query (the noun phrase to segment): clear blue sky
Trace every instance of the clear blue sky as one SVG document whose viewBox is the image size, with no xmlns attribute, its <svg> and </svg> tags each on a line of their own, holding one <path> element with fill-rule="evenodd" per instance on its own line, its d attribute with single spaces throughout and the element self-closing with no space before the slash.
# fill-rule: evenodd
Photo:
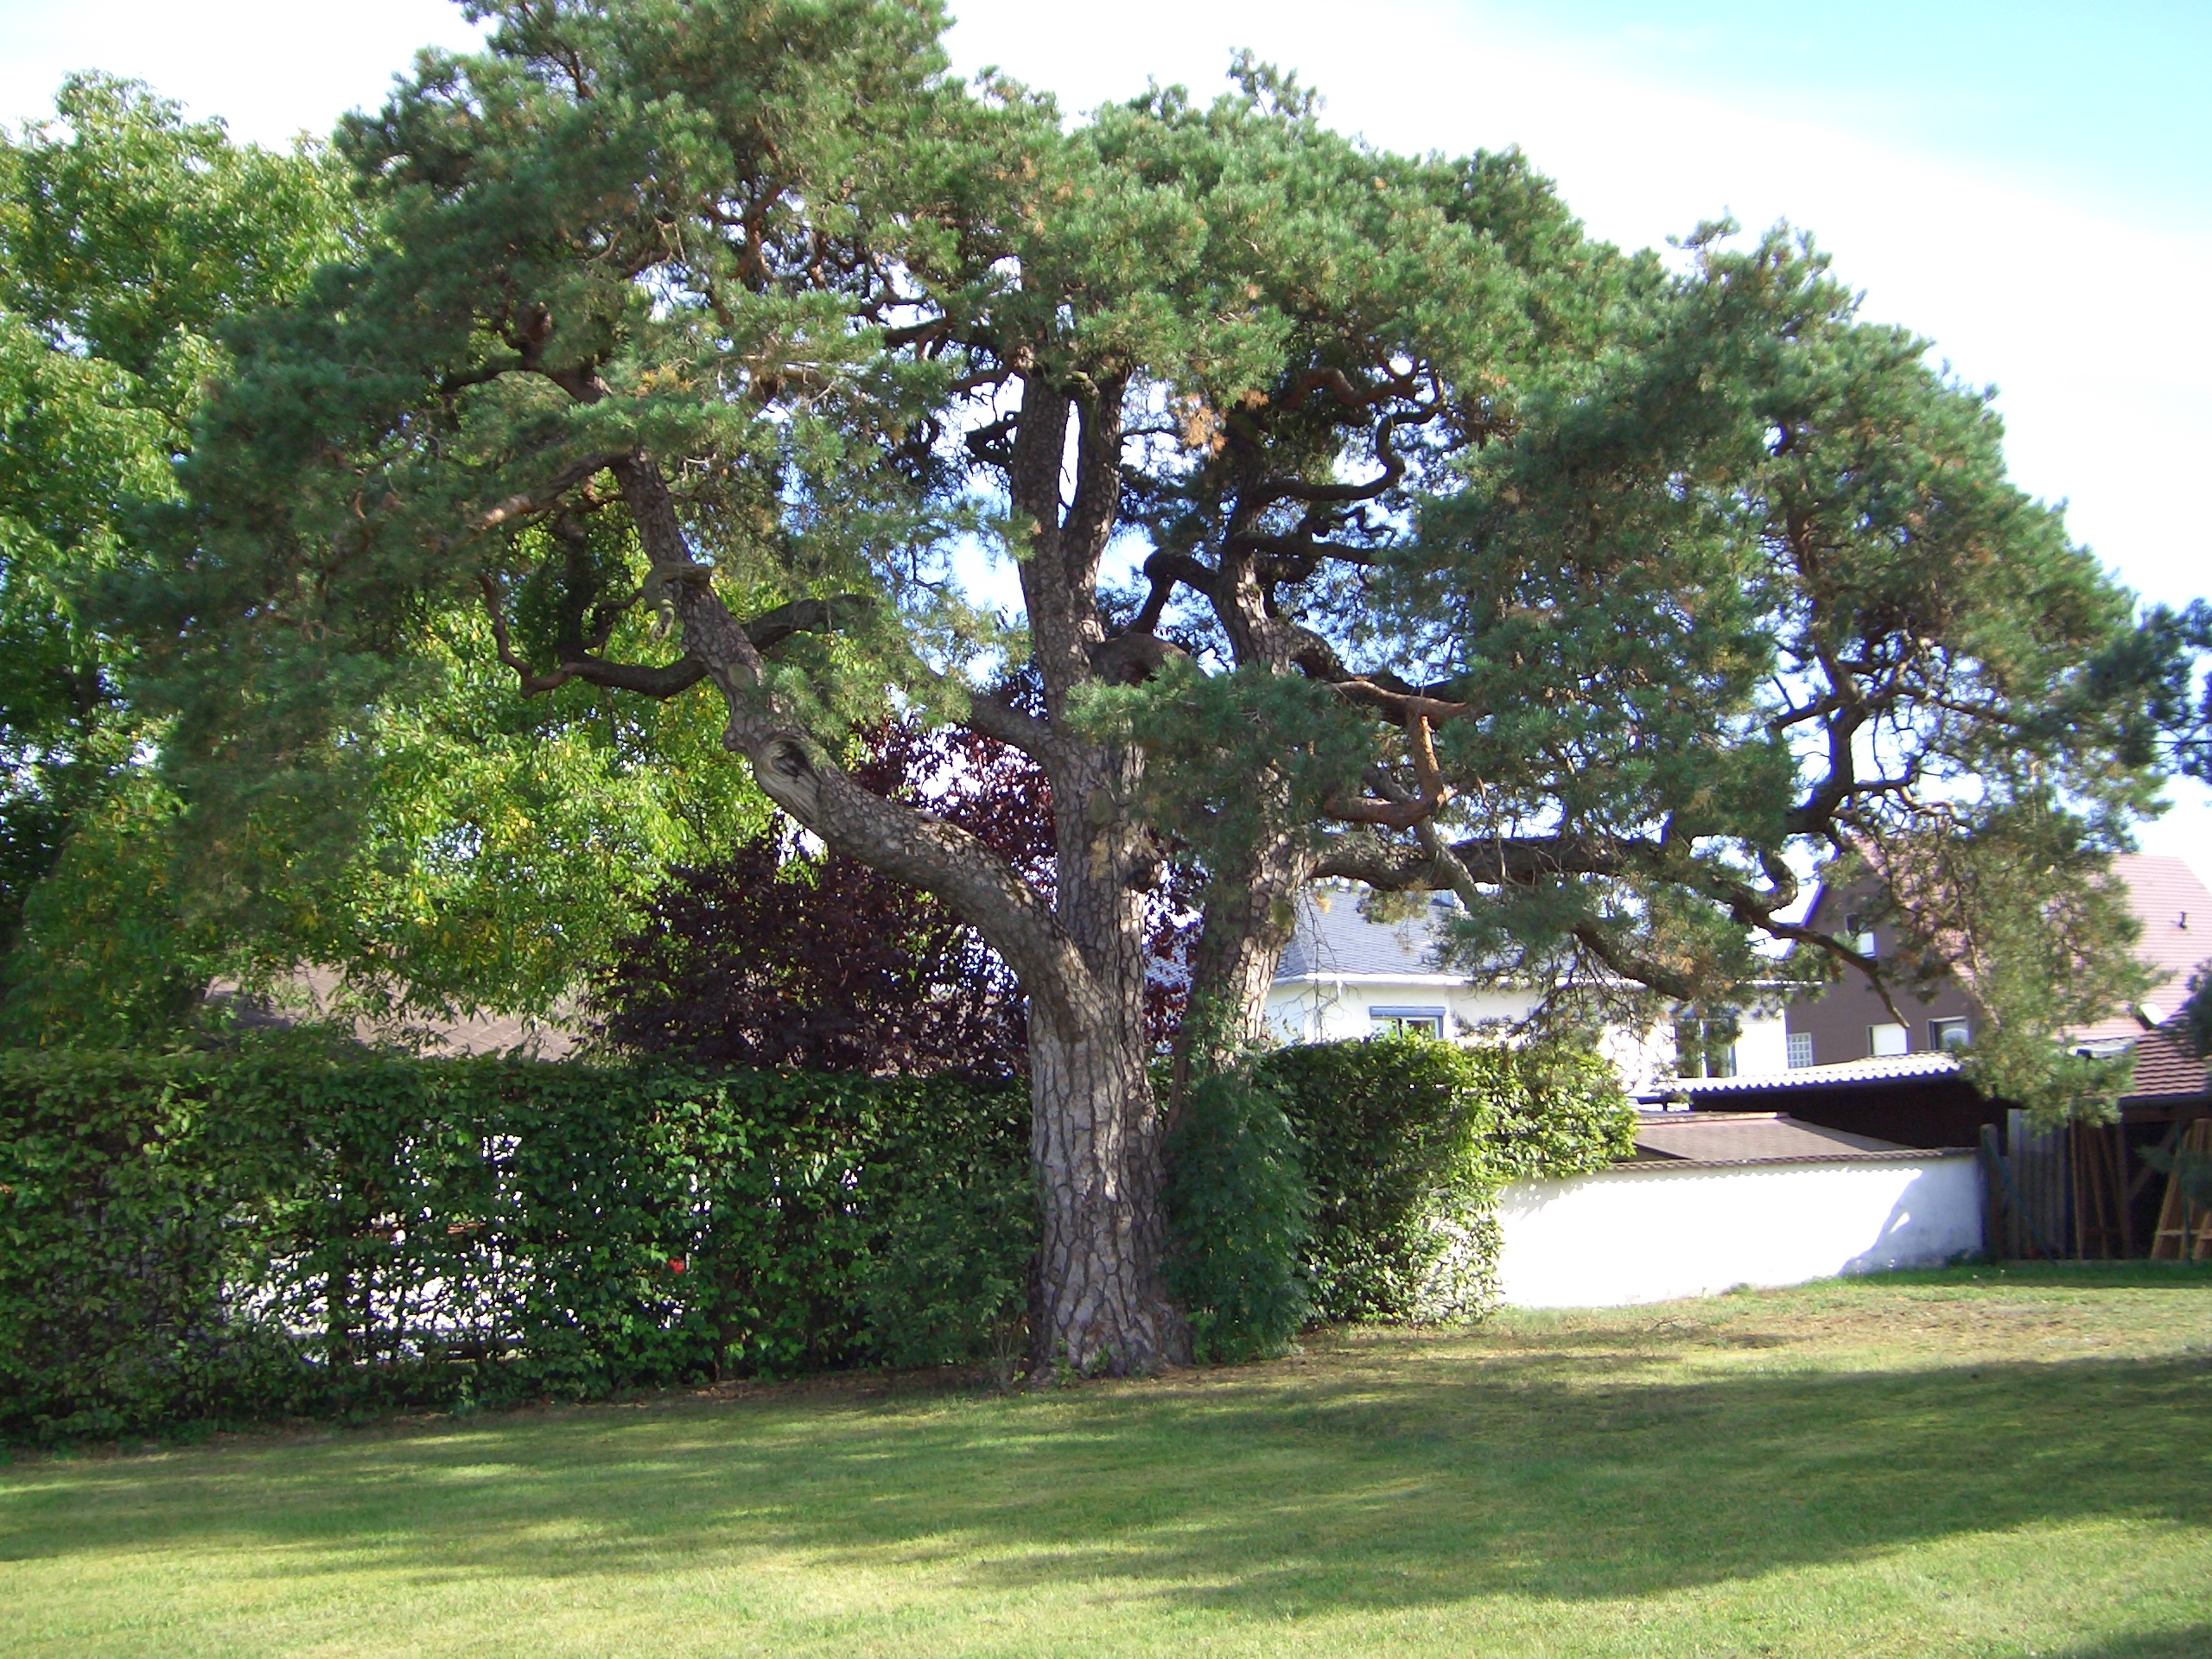
<svg viewBox="0 0 2212 1659">
<path fill-rule="evenodd" d="M 1141 89 L 1147 75 L 1213 89 L 1233 47 L 1250 47 L 1322 90 L 1332 119 L 1392 147 L 1455 150 L 1521 143 L 1600 236 L 1642 246 L 1728 211 L 1755 229 L 1783 217 L 1815 231 L 1877 316 L 1921 330 L 1966 379 L 1998 387 L 2013 474 L 2031 493 L 2069 504 L 2069 526 L 2138 592 L 2173 603 L 2212 590 L 2212 526 L 2200 499 L 2212 443 L 2212 3 L 2158 4 L 1875 0 L 1826 7 L 1691 0 L 1120 0 L 1110 9 L 1056 8 L 1034 0 L 955 0 L 954 57 L 964 70 L 994 62 L 1079 110 Z M 417 43 L 472 38 L 456 8 L 430 0 L 334 6 L 283 0 L 0 0 L 0 121 L 39 115 L 64 71 L 93 66 L 137 76 L 264 143 L 327 128 L 344 108 L 375 101 Z M 2212 792 L 2177 785 L 2183 808 L 2145 832 L 2146 846 L 2191 856 L 2212 875 Z"/>
<path fill-rule="evenodd" d="M 1876 129 L 1897 145 L 1995 172 L 2040 178 L 2068 194 L 2204 222 L 2212 207 L 2212 3 L 1990 3 L 1986 0 L 1864 0 L 1847 7 L 1819 7 L 1732 0 L 1637 3 L 1557 0 L 1527 10 L 1523 27 L 1625 69 L 1703 91 L 1741 91 L 1831 124 Z"/>
</svg>

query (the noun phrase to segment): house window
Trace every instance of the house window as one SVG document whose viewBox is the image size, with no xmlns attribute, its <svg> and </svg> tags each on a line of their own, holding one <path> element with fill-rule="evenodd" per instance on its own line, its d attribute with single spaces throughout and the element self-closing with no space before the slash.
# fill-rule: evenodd
<svg viewBox="0 0 2212 1659">
<path fill-rule="evenodd" d="M 1901 1024 L 1890 1023 L 1869 1027 L 1869 1055 L 1874 1058 L 1901 1057 L 1910 1052 L 1910 1037 L 1908 1028 Z"/>
<path fill-rule="evenodd" d="M 1967 1046 L 1970 1039 L 1969 1024 L 1966 1018 L 1932 1019 L 1929 1022 L 1930 1049 L 1934 1051 L 1961 1049 Z"/>
<path fill-rule="evenodd" d="M 1813 1035 L 1809 1033 L 1800 1032 L 1787 1033 L 1787 1065 L 1789 1069 L 1802 1069 L 1810 1067 L 1815 1064 Z"/>
<path fill-rule="evenodd" d="M 1845 932 L 1852 947 L 1861 956 L 1872 957 L 1877 954 L 1878 941 L 1876 933 L 1871 923 L 1859 912 L 1850 912 L 1845 918 Z"/>
<path fill-rule="evenodd" d="M 1440 1007 L 1370 1007 L 1370 1034 L 1376 1036 L 1415 1035 L 1440 1039 L 1444 1037 L 1446 1010 Z"/>
<path fill-rule="evenodd" d="M 1736 1041 L 1740 1033 L 1739 1023 L 1734 1012 L 1690 1009 L 1678 1015 L 1675 1022 L 1676 1074 L 1684 1077 L 1728 1077 L 1737 1074 Z"/>
</svg>

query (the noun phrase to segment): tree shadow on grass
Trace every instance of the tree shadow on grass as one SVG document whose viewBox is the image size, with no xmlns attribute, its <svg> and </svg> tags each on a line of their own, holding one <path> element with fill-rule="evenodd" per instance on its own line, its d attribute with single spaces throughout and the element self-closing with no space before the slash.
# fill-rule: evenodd
<svg viewBox="0 0 2212 1659">
<path fill-rule="evenodd" d="M 714 1407 L 500 1420 L 415 1437 L 359 1438 L 14 1471 L 0 1500 L 0 1558 L 237 1544 L 281 1552 L 288 1573 L 354 1570 L 368 1560 L 415 1580 L 652 1575 L 676 1563 L 793 1554 L 830 1573 L 925 1572 L 978 1593 L 1027 1592 L 1071 1583 L 1262 1618 L 1307 1610 L 1405 1610 L 1500 1594 L 1572 1600 L 1650 1596 L 1813 1564 L 1847 1561 L 1962 1534 L 2102 1520 L 2212 1525 L 2207 1367 L 2196 1358 L 2081 1360 L 1883 1372 L 1667 1377 L 1625 1356 L 1560 1350 L 1548 1350 L 1273 1370 L 1166 1386 L 1096 1389 L 1040 1398 L 862 1402 L 772 1397 Z M 2187 1650 L 2145 1643 L 2083 1650 L 2116 1659 Z"/>
<path fill-rule="evenodd" d="M 1896 1269 L 1862 1276 L 1860 1282 L 1871 1287 L 2046 1287 L 2088 1290 L 2142 1289 L 2203 1291 L 2212 1287 L 2212 1263 L 2137 1260 L 2115 1261 L 1993 1262 L 1945 1268 Z"/>
<path fill-rule="evenodd" d="M 2202 1624 L 2178 1631 L 2161 1633 L 2139 1633 L 2065 1649 L 2054 1655 L 2054 1659 L 2201 1659 L 2212 1652 L 2212 1624 Z"/>
</svg>

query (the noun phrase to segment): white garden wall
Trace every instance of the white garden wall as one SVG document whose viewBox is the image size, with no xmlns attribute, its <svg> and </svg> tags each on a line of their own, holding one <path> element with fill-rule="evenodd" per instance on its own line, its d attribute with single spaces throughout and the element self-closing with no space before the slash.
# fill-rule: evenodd
<svg viewBox="0 0 2212 1659">
<path fill-rule="evenodd" d="M 1978 1161 L 1969 1154 L 1932 1154 L 1797 1163 L 1675 1167 L 1645 1165 L 1509 1188 L 1501 1197 L 1500 1290 L 1505 1304 L 1535 1307 L 1608 1306 L 1717 1294 L 1738 1286 L 1777 1287 L 1840 1274 L 1940 1263 L 1982 1249 L 1982 1192 Z"/>
</svg>

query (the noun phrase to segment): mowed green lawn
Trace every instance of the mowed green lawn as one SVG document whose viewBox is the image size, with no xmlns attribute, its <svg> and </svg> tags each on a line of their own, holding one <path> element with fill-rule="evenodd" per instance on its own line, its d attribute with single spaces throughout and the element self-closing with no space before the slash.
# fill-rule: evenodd
<svg viewBox="0 0 2212 1659">
<path fill-rule="evenodd" d="M 23 1655 L 1169 1655 L 2212 1654 L 2212 1275 L 2141 1267 L 1932 1274 L 1602 1313 L 1506 1315 L 1475 1331 L 1325 1334 L 1297 1358 L 1266 1366 L 1014 1397 L 856 1382 L 89 1457 L 22 1456 L 0 1470 L 0 1652 Z"/>
</svg>

